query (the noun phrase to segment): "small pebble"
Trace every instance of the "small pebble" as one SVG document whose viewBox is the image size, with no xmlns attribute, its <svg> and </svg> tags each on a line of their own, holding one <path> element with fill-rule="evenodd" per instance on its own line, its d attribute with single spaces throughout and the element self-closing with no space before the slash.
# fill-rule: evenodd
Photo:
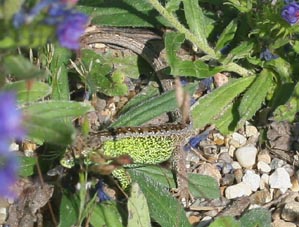
<svg viewBox="0 0 299 227">
<path fill-rule="evenodd" d="M 234 171 L 234 175 L 237 183 L 238 183 L 242 182 L 243 173 L 242 169 L 237 169 Z"/>
<path fill-rule="evenodd" d="M 256 127 L 251 125 L 246 125 L 245 130 L 246 136 L 249 137 L 253 136 L 256 137 L 260 134 L 259 133 Z"/>
<path fill-rule="evenodd" d="M 232 135 L 232 139 L 230 140 L 230 144 L 237 148 L 240 147 L 246 143 L 247 141 L 246 137 L 236 132 L 235 131 Z"/>
<path fill-rule="evenodd" d="M 271 157 L 268 151 L 269 150 L 263 149 L 265 150 L 261 150 L 258 154 L 257 160 L 260 161 L 262 161 L 268 164 L 272 163 L 271 162 Z"/>
<path fill-rule="evenodd" d="M 298 178 L 294 176 L 292 176 L 291 179 L 292 186 L 291 189 L 293 192 L 298 192 L 299 190 L 299 185 Z"/>
<path fill-rule="evenodd" d="M 260 204 L 260 205 L 270 202 L 272 199 L 271 193 L 270 192 L 266 190 L 261 190 L 263 191 L 258 191 L 251 195 L 250 198 L 253 204 Z"/>
<path fill-rule="evenodd" d="M 275 169 L 282 167 L 285 163 L 283 160 L 276 158 L 275 158 L 271 161 L 270 166 L 272 170 Z"/>
<path fill-rule="evenodd" d="M 255 146 L 251 145 L 246 145 L 248 146 L 241 147 L 236 150 L 235 155 L 236 158 L 242 167 L 247 168 L 251 168 L 255 163 L 257 153 L 257 149 Z"/>
<path fill-rule="evenodd" d="M 299 202 L 293 201 L 292 202 L 286 203 L 283 209 L 282 210 L 281 217 L 286 221 L 298 221 L 299 217 Z"/>
<path fill-rule="evenodd" d="M 232 185 L 234 182 L 235 178 L 234 174 L 228 173 L 229 174 L 225 174 L 221 179 L 221 181 L 220 181 L 222 186 L 225 185 Z"/>
<path fill-rule="evenodd" d="M 233 159 L 231 157 L 228 152 L 223 152 L 219 154 L 218 158 L 218 162 L 231 163 L 233 162 Z"/>
<path fill-rule="evenodd" d="M 288 175 L 293 176 L 295 173 L 294 167 L 293 166 L 289 164 L 286 164 L 282 167 L 290 174 Z"/>
<path fill-rule="evenodd" d="M 238 184 L 227 187 L 225 191 L 225 197 L 228 199 L 232 199 L 244 196 L 249 196 L 252 192 L 250 188 L 246 183 L 242 182 L 238 183 Z"/>
<path fill-rule="evenodd" d="M 5 221 L 7 217 L 7 209 L 3 207 L 1 207 L 0 210 L 0 225 L 4 224 Z"/>
<path fill-rule="evenodd" d="M 257 191 L 258 187 L 259 189 L 260 183 L 260 176 L 253 171 L 251 170 L 247 170 L 244 175 L 242 179 L 243 182 L 249 185 L 250 189 L 253 191 Z"/>
<path fill-rule="evenodd" d="M 239 162 L 235 161 L 233 161 L 232 164 L 233 169 L 242 169 L 242 167 L 240 166 Z"/>
<path fill-rule="evenodd" d="M 278 219 L 280 220 L 276 220 L 272 223 L 272 227 L 296 227 L 296 224 L 290 222 L 286 222 L 282 220 Z"/>
<path fill-rule="evenodd" d="M 269 185 L 269 175 L 265 174 L 262 174 L 260 182 L 260 189 L 262 190 L 268 188 L 267 186 Z"/>
<path fill-rule="evenodd" d="M 218 183 L 219 185 L 220 181 L 221 177 L 222 177 L 219 170 L 216 166 L 209 163 L 206 163 L 202 164 L 199 168 L 198 166 L 197 173 L 198 173 L 202 175 L 205 175 L 213 177 Z"/>
<path fill-rule="evenodd" d="M 284 193 L 288 190 L 287 189 L 292 187 L 291 180 L 290 182 L 290 177 L 287 171 L 283 168 L 278 168 L 270 175 L 269 180 L 269 184 L 271 188 L 281 189 L 279 190 L 283 193 Z"/>
<path fill-rule="evenodd" d="M 257 165 L 257 169 L 263 173 L 269 173 L 271 171 L 271 167 L 266 163 L 263 161 L 258 161 Z"/>
<path fill-rule="evenodd" d="M 230 145 L 228 151 L 230 156 L 233 157 L 234 157 L 234 154 L 236 150 L 236 149 L 237 148 L 232 145 Z"/>
</svg>

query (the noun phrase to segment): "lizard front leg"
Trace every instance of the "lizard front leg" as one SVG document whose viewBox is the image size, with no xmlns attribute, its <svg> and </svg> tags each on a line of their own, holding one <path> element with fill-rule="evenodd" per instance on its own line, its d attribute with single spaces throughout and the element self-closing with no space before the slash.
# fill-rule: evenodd
<svg viewBox="0 0 299 227">
<path fill-rule="evenodd" d="M 189 201 L 193 199 L 193 198 L 189 190 L 188 180 L 188 176 L 186 164 L 186 152 L 184 149 L 184 145 L 183 141 L 178 141 L 176 145 L 176 148 L 174 154 L 173 162 L 174 168 L 177 174 L 177 187 L 178 187 L 176 192 L 175 195 L 178 196 L 181 201 L 187 206 L 188 206 Z"/>
</svg>

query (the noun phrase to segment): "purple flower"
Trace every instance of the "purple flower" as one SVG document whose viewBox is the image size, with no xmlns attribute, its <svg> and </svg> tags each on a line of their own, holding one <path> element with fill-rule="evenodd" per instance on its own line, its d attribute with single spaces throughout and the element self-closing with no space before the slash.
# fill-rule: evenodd
<svg viewBox="0 0 299 227">
<path fill-rule="evenodd" d="M 56 34 L 61 46 L 71 49 L 79 49 L 80 46 L 79 43 L 80 36 L 83 34 L 88 21 L 88 16 L 82 13 L 76 11 L 73 7 L 77 2 L 79 0 L 43 0 L 36 5 L 27 13 L 23 9 L 18 12 L 14 15 L 13 24 L 17 29 L 24 24 L 31 23 L 43 10 L 47 13 L 44 17 L 42 21 L 46 24 L 56 26 Z"/>
<path fill-rule="evenodd" d="M 282 11 L 281 15 L 283 19 L 287 21 L 289 24 L 293 25 L 298 22 L 299 16 L 299 5 L 296 3 L 290 3 L 290 4 L 285 6 L 282 10 Z"/>
<path fill-rule="evenodd" d="M 78 13 L 72 13 L 70 14 L 58 25 L 56 33 L 59 41 L 62 46 L 71 49 L 79 49 L 80 45 L 79 40 L 81 35 L 84 33 L 85 27 L 88 21 L 88 17 L 85 14 L 77 12 Z"/>
<path fill-rule="evenodd" d="M 24 135 L 24 131 L 21 126 L 22 119 L 21 112 L 15 108 L 17 108 L 17 106 L 16 97 L 14 93 L 3 92 L 1 93 L 0 94 L 0 142 L 5 140 L 9 140 L 13 138 L 22 138 Z"/>
<path fill-rule="evenodd" d="M 17 179 L 17 176 L 19 168 L 19 164 L 17 158 L 14 154 L 14 153 L 9 151 L 9 147 L 5 143 L 1 144 L 0 142 L 0 180 L 1 184 L 0 191 L 0 197 L 15 197 L 15 195 L 12 189 L 12 187 L 15 183 Z"/>
<path fill-rule="evenodd" d="M 278 58 L 278 56 L 273 54 L 274 53 L 271 53 L 269 49 L 265 49 L 265 51 L 261 52 L 260 55 L 260 59 L 267 61 L 273 60 Z"/>
<path fill-rule="evenodd" d="M 10 197 L 14 196 L 11 188 L 17 179 L 18 165 L 17 159 L 13 153 L 9 151 L 9 144 L 15 137 L 20 139 L 25 135 L 24 131 L 21 126 L 22 118 L 21 112 L 17 108 L 17 104 L 15 94 L 7 92 L 2 92 L 0 95 L 0 180 L 1 184 L 0 191 L 0 197 Z"/>
</svg>

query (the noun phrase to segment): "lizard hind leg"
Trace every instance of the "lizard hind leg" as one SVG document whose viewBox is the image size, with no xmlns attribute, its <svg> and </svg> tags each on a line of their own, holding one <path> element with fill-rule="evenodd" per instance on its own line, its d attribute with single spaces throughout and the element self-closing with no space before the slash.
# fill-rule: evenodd
<svg viewBox="0 0 299 227">
<path fill-rule="evenodd" d="M 119 169 L 115 169 L 112 173 L 112 174 L 119 182 L 123 190 L 124 189 L 128 189 L 131 183 L 131 179 L 129 173 L 123 168 L 117 168 Z"/>
</svg>

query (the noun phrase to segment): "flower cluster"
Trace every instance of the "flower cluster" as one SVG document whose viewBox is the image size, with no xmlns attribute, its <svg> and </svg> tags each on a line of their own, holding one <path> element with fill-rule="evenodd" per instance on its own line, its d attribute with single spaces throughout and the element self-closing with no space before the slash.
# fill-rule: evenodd
<svg viewBox="0 0 299 227">
<path fill-rule="evenodd" d="M 61 46 L 65 47 L 69 49 L 80 49 L 79 40 L 80 36 L 84 33 L 85 26 L 87 25 L 89 19 L 87 15 L 76 11 L 73 7 L 77 2 L 77 0 L 43 0 L 35 6 L 27 13 L 23 9 L 15 14 L 13 24 L 17 28 L 25 24 L 31 23 L 43 10 L 47 9 L 47 13 L 43 21 L 45 24 L 56 26 L 56 34 Z"/>
<path fill-rule="evenodd" d="M 289 24 L 293 25 L 297 23 L 299 18 L 299 5 L 295 2 L 293 2 L 287 5 L 282 9 L 282 13 L 281 14 L 282 18 L 288 22 Z"/>
<path fill-rule="evenodd" d="M 13 191 L 12 193 L 11 187 L 15 182 L 17 178 L 18 166 L 17 159 L 13 153 L 9 151 L 9 145 L 12 139 L 16 138 L 21 139 L 24 135 L 24 131 L 21 126 L 22 117 L 21 116 L 21 112 L 16 109 L 16 96 L 12 93 L 2 92 L 0 95 L 0 181 L 2 185 L 0 188 L 0 197 L 8 196 L 9 197 L 13 196 Z"/>
</svg>

